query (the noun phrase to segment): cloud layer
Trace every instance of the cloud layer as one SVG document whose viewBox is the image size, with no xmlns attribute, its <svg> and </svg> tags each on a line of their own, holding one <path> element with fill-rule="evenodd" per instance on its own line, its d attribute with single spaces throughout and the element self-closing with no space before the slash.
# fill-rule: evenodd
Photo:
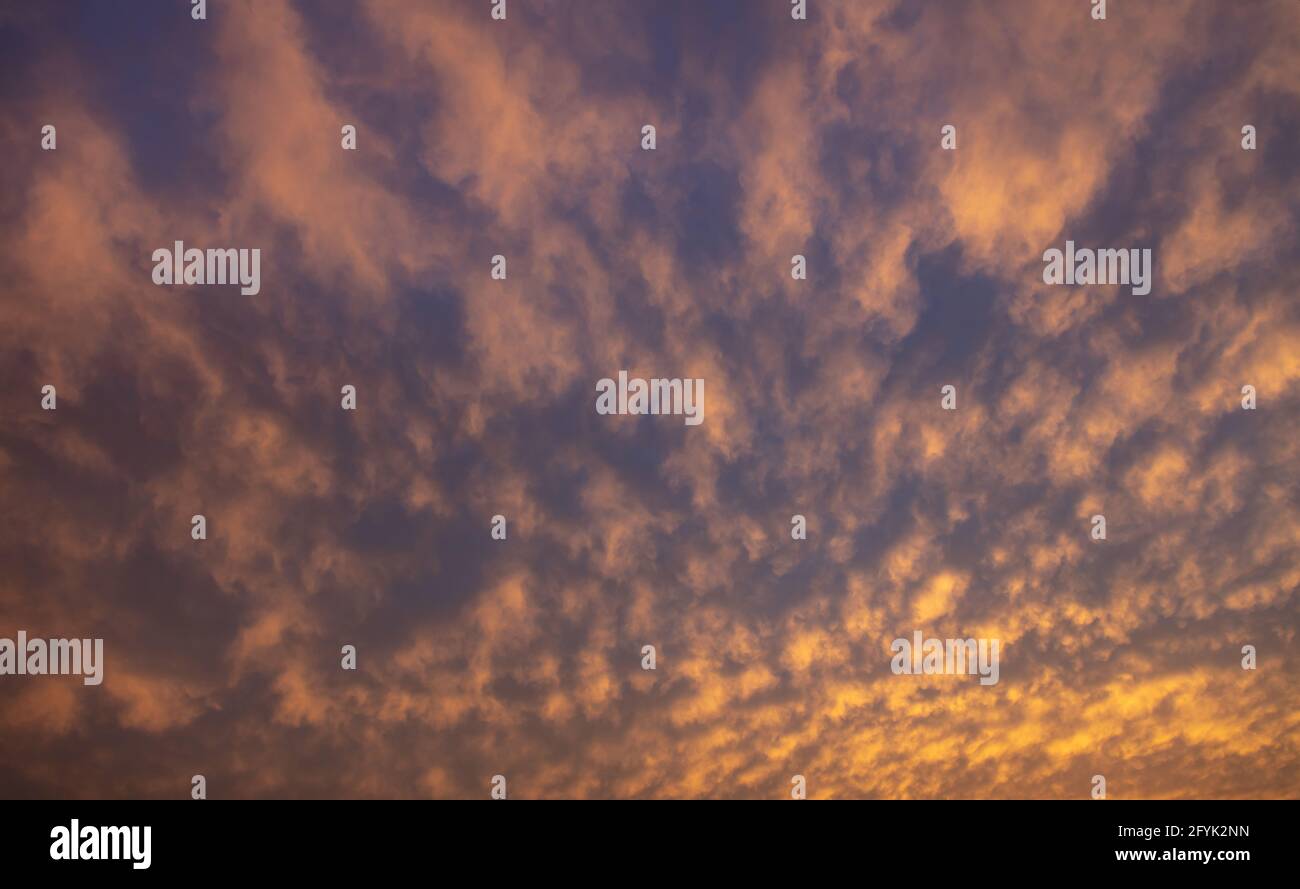
<svg viewBox="0 0 1300 889">
<path fill-rule="evenodd" d="M 0 677 L 0 794 L 9 797 L 180 797 L 202 773 L 212 797 L 481 797 L 502 773 L 513 797 L 784 797 L 800 773 L 811 797 L 1086 797 L 1101 773 L 1112 797 L 1299 797 L 1300 381 L 1300 11 L 1293 2 L 1117 4 L 1097 23 L 1083 0 L 976 3 L 810 0 L 808 21 L 792 21 L 786 1 L 585 4 L 512 0 L 504 23 L 479 2 L 314 4 L 229 0 L 193 22 L 184 3 L 48 4 L 0 13 L 0 177 L 0 635 L 103 637 L 106 680 L 92 689 L 73 677 Z M 1066 241 L 1154 250 L 1153 291 L 1043 286 L 1042 252 Z M 153 286 L 151 252 L 173 243 L 262 249 L 262 292 Z M 920 628 L 929 636 L 1001 639 L 1001 681 L 891 674 L 889 642 Z M 597 416 L 594 383 L 618 373 L 705 379 L 707 419 Z M 358 151 L 340 149 L 341 125 L 358 127 Z M 808 257 L 808 281 L 790 278 L 791 255 Z M 58 150 L 40 150 L 42 125 L 57 126 Z M 808 540 L 791 540 L 791 515 L 807 516 Z M 358 410 L 340 410 L 341 386 L 357 387 Z M 190 539 L 194 513 L 208 517 L 208 540 Z M 344 644 L 357 646 L 358 671 L 339 668 Z M 957 387 L 958 410 L 940 410 L 942 385 Z M 488 536 L 493 515 L 507 516 L 508 540 Z M 939 148 L 944 124 L 957 126 L 957 151 Z M 642 125 L 657 127 L 657 150 L 640 150 Z M 58 410 L 40 410 L 45 384 L 57 386 Z M 1258 128 L 1258 150 L 1241 150 L 1244 124 Z M 1088 535 L 1096 513 L 1107 516 L 1107 541 Z M 1258 670 L 1241 669 L 1244 644 L 1257 646 Z M 493 255 L 508 257 L 508 279 L 490 277 Z M 657 646 L 657 670 L 640 669 L 645 644 Z M 1245 384 L 1258 390 L 1258 410 L 1240 409 Z"/>
</svg>

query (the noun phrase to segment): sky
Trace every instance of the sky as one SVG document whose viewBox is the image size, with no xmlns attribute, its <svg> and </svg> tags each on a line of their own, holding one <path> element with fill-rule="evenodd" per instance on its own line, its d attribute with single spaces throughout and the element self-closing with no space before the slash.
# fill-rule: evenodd
<svg viewBox="0 0 1300 889">
<path fill-rule="evenodd" d="M 498 774 L 513 798 L 790 798 L 798 774 L 809 798 L 1091 798 L 1102 775 L 1107 798 L 1300 798 L 1300 7 L 1291 0 L 1118 2 L 1096 21 L 1090 0 L 808 0 L 806 20 L 792 18 L 790 0 L 511 0 L 497 21 L 490 0 L 211 0 L 201 21 L 184 0 L 0 5 L 0 637 L 102 638 L 104 678 L 0 675 L 0 796 L 7 798 L 188 798 L 202 774 L 208 798 L 487 798 Z M 627 374 L 705 381 L 704 420 L 597 413 L 596 384 Z M 1066 245 L 1152 250 L 1152 287 L 1045 285 L 1044 251 Z M 154 250 L 187 247 L 260 249 L 260 290 L 154 284 Z M 890 643 L 915 634 L 1000 641 L 1000 677 L 896 674 Z"/>
</svg>

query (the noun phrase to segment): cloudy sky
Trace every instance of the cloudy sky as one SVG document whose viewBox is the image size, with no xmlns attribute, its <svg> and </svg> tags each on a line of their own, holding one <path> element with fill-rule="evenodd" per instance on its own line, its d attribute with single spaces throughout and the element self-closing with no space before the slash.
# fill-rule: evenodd
<svg viewBox="0 0 1300 889">
<path fill-rule="evenodd" d="M 1099 773 L 1110 797 L 1300 797 L 1300 8 L 1293 0 L 1112 2 L 1105 22 L 1091 19 L 1089 0 L 809 0 L 807 21 L 792 20 L 789 0 L 509 0 L 506 21 L 492 21 L 490 0 L 210 1 L 204 22 L 181 0 L 6 5 L 0 31 L 0 636 L 103 638 L 103 685 L 68 677 L 0 676 L 0 796 L 188 798 L 193 774 L 205 775 L 209 797 L 487 797 L 493 774 L 506 775 L 511 798 L 787 797 L 798 773 L 812 798 L 1088 797 Z M 1042 252 L 1070 239 L 1082 246 L 1151 248 L 1153 288 L 1044 286 Z M 705 380 L 705 419 L 597 415 L 594 384 L 619 372 Z M 155 286 L 151 253 L 174 243 L 261 249 L 261 288 Z M 1000 681 L 891 673 L 891 640 L 924 635 L 1001 640 Z M 792 255 L 807 256 L 808 280 L 791 279 Z M 342 125 L 357 126 L 357 151 L 341 149 Z M 191 539 L 192 515 L 207 516 L 208 539 Z M 357 410 L 341 410 L 341 386 L 356 386 Z M 807 516 L 807 540 L 791 539 L 793 514 Z M 943 385 L 956 386 L 957 411 L 940 408 Z M 493 255 L 508 257 L 508 279 L 491 278 Z M 1106 516 L 1107 540 L 1092 540 L 1092 515 Z M 341 669 L 342 646 L 356 646 L 357 670 Z M 955 152 L 939 145 L 945 124 L 958 128 Z M 656 150 L 641 150 L 643 125 L 657 127 Z M 57 387 L 57 410 L 41 410 L 44 385 Z M 1258 669 L 1242 669 L 1242 646 L 1256 646 Z M 495 514 L 507 517 L 507 540 L 490 537 Z M 1257 410 L 1242 410 L 1242 386 L 1256 387 Z M 656 646 L 656 670 L 642 670 L 642 646 Z M 1242 150 L 1242 126 L 1256 127 L 1257 149 Z"/>
</svg>

